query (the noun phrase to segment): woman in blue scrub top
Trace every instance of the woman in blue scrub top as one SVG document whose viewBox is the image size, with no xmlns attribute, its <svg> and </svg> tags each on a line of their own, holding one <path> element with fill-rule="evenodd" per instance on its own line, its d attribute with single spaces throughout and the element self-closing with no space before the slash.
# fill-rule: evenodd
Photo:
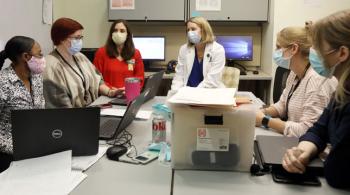
<svg viewBox="0 0 350 195">
<path fill-rule="evenodd" d="M 188 43 L 181 46 L 179 53 L 175 76 L 172 82 L 171 90 L 177 90 L 182 87 L 187 86 L 191 87 L 214 88 L 218 88 L 225 87 L 221 79 L 223 70 L 225 65 L 225 52 L 223 46 L 215 42 L 215 38 L 211 27 L 207 20 L 202 17 L 193 17 L 186 22 Z"/>
</svg>

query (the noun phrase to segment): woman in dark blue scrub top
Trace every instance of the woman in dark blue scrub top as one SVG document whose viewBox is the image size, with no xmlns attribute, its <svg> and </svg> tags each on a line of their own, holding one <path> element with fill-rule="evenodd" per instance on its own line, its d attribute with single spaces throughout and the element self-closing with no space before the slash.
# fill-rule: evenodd
<svg viewBox="0 0 350 195">
<path fill-rule="evenodd" d="M 207 20 L 201 17 L 193 17 L 186 22 L 188 42 L 181 46 L 179 53 L 175 76 L 172 82 L 171 90 L 177 90 L 182 87 L 187 86 L 191 87 L 214 88 L 218 88 L 225 87 L 221 79 L 223 70 L 225 65 L 225 52 L 223 46 L 222 46 L 216 42 L 210 25 Z"/>
</svg>

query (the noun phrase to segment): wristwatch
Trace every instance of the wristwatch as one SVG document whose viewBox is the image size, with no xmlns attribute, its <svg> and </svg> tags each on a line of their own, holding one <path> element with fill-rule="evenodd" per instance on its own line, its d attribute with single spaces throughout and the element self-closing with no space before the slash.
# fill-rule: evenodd
<svg viewBox="0 0 350 195">
<path fill-rule="evenodd" d="M 268 125 L 268 123 L 271 118 L 271 116 L 267 115 L 265 115 L 262 120 L 262 122 L 261 122 L 263 127 L 265 128 L 269 128 Z"/>
</svg>

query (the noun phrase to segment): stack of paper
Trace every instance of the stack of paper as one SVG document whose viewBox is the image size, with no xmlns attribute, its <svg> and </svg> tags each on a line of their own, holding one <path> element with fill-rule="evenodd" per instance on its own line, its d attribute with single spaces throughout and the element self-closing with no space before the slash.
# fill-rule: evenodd
<svg viewBox="0 0 350 195">
<path fill-rule="evenodd" d="M 97 155 L 88 156 L 84 156 L 74 157 L 72 159 L 72 169 L 75 170 L 85 171 L 86 170 L 100 159 L 106 152 L 109 146 L 105 145 L 100 145 L 99 147 L 99 151 Z"/>
<path fill-rule="evenodd" d="M 71 171 L 71 151 L 66 151 L 47 156 L 12 162 L 9 168 L 0 175 L 0 184 L 1 182 L 0 194 L 67 194 L 77 186 L 80 182 L 86 178 L 86 175 L 79 171 Z"/>
<path fill-rule="evenodd" d="M 169 99 L 168 102 L 176 104 L 180 104 L 197 105 L 206 106 L 225 107 L 229 107 L 236 106 L 236 103 L 234 98 L 236 90 L 236 88 L 199 88 L 187 87 L 183 87 L 178 90 L 178 92 Z"/>
<path fill-rule="evenodd" d="M 108 108 L 104 109 L 101 109 L 101 115 L 112 116 L 123 116 L 125 113 L 126 109 L 116 108 Z M 136 116 L 137 119 L 143 119 L 148 120 L 153 112 L 149 111 L 139 110 Z"/>
</svg>

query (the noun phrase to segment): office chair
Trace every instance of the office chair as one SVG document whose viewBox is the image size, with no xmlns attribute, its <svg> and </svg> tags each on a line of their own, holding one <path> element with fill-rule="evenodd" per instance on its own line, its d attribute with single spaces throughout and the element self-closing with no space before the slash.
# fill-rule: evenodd
<svg viewBox="0 0 350 195">
<path fill-rule="evenodd" d="M 239 83 L 240 71 L 238 68 L 225 66 L 224 69 L 222 77 L 222 81 L 227 88 L 238 88 Z"/>
<path fill-rule="evenodd" d="M 91 61 L 89 62 L 93 62 L 95 55 L 96 52 L 98 48 L 82 48 L 81 53 L 82 53 Z"/>
<path fill-rule="evenodd" d="M 276 103 L 279 99 L 283 91 L 286 86 L 286 81 L 288 76 L 290 72 L 290 70 L 281 67 L 277 67 L 275 74 L 274 82 L 273 93 L 273 102 Z"/>
</svg>

